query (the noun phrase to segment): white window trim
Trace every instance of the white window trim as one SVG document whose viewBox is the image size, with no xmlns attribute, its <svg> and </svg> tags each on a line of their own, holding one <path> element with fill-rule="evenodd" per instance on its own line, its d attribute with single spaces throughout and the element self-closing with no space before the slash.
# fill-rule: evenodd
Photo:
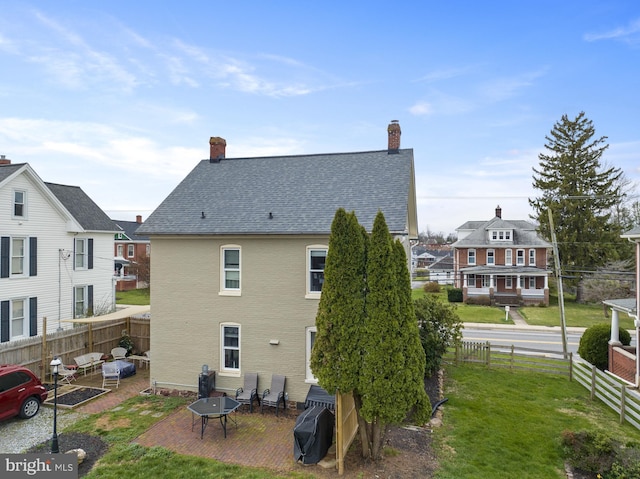
<svg viewBox="0 0 640 479">
<path fill-rule="evenodd" d="M 128 244 L 127 247 L 127 257 L 132 258 L 135 256 L 135 245 L 133 244 Z"/>
<path fill-rule="evenodd" d="M 305 335 L 306 366 L 305 383 L 313 384 L 317 384 L 317 379 L 313 374 L 310 367 L 311 351 L 311 341 L 312 333 L 317 333 L 317 329 L 314 325 L 313 327 L 307 327 Z"/>
<path fill-rule="evenodd" d="M 28 276 L 28 271 L 29 265 L 27 264 L 29 255 L 28 247 L 29 243 L 25 237 L 11 237 L 10 242 L 10 278 L 20 278 Z M 18 273 L 14 272 L 14 258 L 18 257 L 14 253 L 14 241 L 21 240 L 22 242 L 22 272 Z"/>
<path fill-rule="evenodd" d="M 516 250 L 516 265 L 519 266 L 523 266 L 526 264 L 525 251 L 524 249 L 520 249 Z M 518 254 L 521 253 L 521 256 Z"/>
<path fill-rule="evenodd" d="M 28 309 L 29 307 L 29 301 L 26 300 L 26 298 L 12 298 L 9 302 L 9 336 L 11 340 L 19 339 L 24 338 L 29 336 L 29 319 L 30 313 Z M 17 334 L 14 330 L 14 302 L 21 302 L 22 304 L 23 314 L 22 318 L 23 326 L 21 334 Z"/>
<path fill-rule="evenodd" d="M 509 248 L 507 249 L 505 249 L 505 265 L 507 266 L 511 266 L 513 263 L 513 250 Z"/>
<path fill-rule="evenodd" d="M 86 238 L 75 238 L 74 243 L 74 264 L 75 270 L 88 270 L 88 242 Z M 82 254 L 78 253 L 78 244 L 83 244 L 83 250 Z M 83 260 L 82 266 L 78 266 L 78 260 L 77 260 L 80 255 Z"/>
<path fill-rule="evenodd" d="M 489 265 L 495 265 L 496 263 L 496 254 L 494 249 L 487 249 L 486 256 L 486 264 Z M 490 262 L 489 260 L 491 257 L 492 261 Z"/>
<path fill-rule="evenodd" d="M 467 252 L 467 264 L 470 265 L 475 265 L 477 261 L 476 249 L 468 249 Z M 471 262 L 471 256 L 473 256 L 473 261 L 474 262 Z"/>
<path fill-rule="evenodd" d="M 531 276 L 530 278 L 529 276 L 529 289 L 536 289 L 536 278 L 535 276 Z"/>
<path fill-rule="evenodd" d="M 308 245 L 306 248 L 306 265 L 305 269 L 306 281 L 306 290 L 305 299 L 320 299 L 321 295 L 321 291 L 311 291 L 311 251 L 324 250 L 328 254 L 328 245 L 315 244 L 317 245 Z"/>
<path fill-rule="evenodd" d="M 220 323 L 220 356 L 219 363 L 220 367 L 219 372 L 219 376 L 236 377 L 241 377 L 242 357 L 242 345 L 241 338 L 242 334 L 241 329 L 241 325 L 237 323 Z M 238 345 L 237 349 L 239 352 L 239 359 L 240 363 L 238 368 L 229 368 L 225 367 L 225 356 L 224 333 L 225 327 L 231 327 L 238 328 Z"/>
<path fill-rule="evenodd" d="M 528 256 L 528 264 L 531 266 L 535 266 L 536 262 L 536 253 L 535 249 L 529 249 Z"/>
<path fill-rule="evenodd" d="M 513 278 L 514 277 L 509 276 L 505 277 L 505 289 L 513 289 Z"/>
<path fill-rule="evenodd" d="M 89 301 L 88 294 L 88 288 L 85 284 L 84 286 L 74 286 L 73 301 L 73 318 L 81 318 L 86 317 L 88 310 L 89 305 L 88 302 Z M 77 291 L 82 289 L 83 299 L 83 305 L 82 314 L 79 315 L 77 311 L 77 306 L 78 302 L 77 300 L 78 296 Z"/>
<path fill-rule="evenodd" d="M 242 250 L 240 245 L 230 244 L 220 246 L 220 286 L 219 295 L 224 296 L 241 296 L 242 284 Z M 226 288 L 226 283 L 225 255 L 225 250 L 238 250 L 239 258 L 239 266 L 238 271 L 240 288 Z"/>
<path fill-rule="evenodd" d="M 117 247 L 117 256 L 121 257 L 125 257 L 123 255 L 123 246 L 122 244 L 118 244 Z"/>
<path fill-rule="evenodd" d="M 20 189 L 14 189 L 12 195 L 12 209 L 11 213 L 13 218 L 18 219 L 27 219 L 27 191 Z M 16 193 L 22 193 L 23 197 L 22 205 L 23 213 L 22 215 L 15 215 L 15 205 L 17 204 L 15 196 L 16 196 Z"/>
</svg>

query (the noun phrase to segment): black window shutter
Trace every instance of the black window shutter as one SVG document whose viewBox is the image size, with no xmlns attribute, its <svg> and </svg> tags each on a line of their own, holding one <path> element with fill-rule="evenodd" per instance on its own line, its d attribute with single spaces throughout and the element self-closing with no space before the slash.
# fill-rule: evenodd
<svg viewBox="0 0 640 479">
<path fill-rule="evenodd" d="M 93 269 L 93 239 L 89 238 L 91 239 L 88 239 L 88 263 L 87 265 L 88 269 Z"/>
<path fill-rule="evenodd" d="M 9 341 L 9 300 L 5 301 L 0 301 L 0 342 L 5 342 Z"/>
<path fill-rule="evenodd" d="M 91 314 L 92 315 L 94 314 L 93 309 L 93 285 L 88 285 L 87 288 L 87 297 L 88 295 L 87 302 L 87 312 Z"/>
<path fill-rule="evenodd" d="M 29 276 L 37 276 L 37 237 L 29 237 Z"/>
<path fill-rule="evenodd" d="M 9 257 L 10 241 L 10 237 L 0 237 L 0 278 L 9 278 Z"/>
<path fill-rule="evenodd" d="M 37 336 L 37 297 L 30 297 L 29 300 L 29 336 Z"/>
</svg>

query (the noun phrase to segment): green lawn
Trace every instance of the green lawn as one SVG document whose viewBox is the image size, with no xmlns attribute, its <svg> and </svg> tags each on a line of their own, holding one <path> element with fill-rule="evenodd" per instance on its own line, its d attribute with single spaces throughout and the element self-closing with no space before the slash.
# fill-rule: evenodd
<svg viewBox="0 0 640 479">
<path fill-rule="evenodd" d="M 149 287 L 145 289 L 137 289 L 128 291 L 120 292 L 116 292 L 116 304 L 137 305 L 150 305 L 150 292 Z"/>
<path fill-rule="evenodd" d="M 589 401 L 589 391 L 575 381 L 571 382 L 565 377 L 533 372 L 513 372 L 501 369 L 489 369 L 476 365 L 446 366 L 444 396 L 449 398 L 444 407 L 443 426 L 436 429 L 434 438 L 440 467 L 435 477 L 439 479 L 515 478 L 524 479 L 557 479 L 565 477 L 560 439 L 562 431 L 599 430 L 618 438 L 640 441 L 640 431 L 627 423 L 620 425 L 618 415 L 599 401 Z"/>
<path fill-rule="evenodd" d="M 608 318 L 604 316 L 604 310 L 602 304 L 577 304 L 574 297 L 568 296 L 565 300 L 565 320 L 568 327 L 587 327 L 600 323 L 610 323 L 610 311 Z M 484 306 L 468 305 L 461 303 L 454 303 L 461 321 L 468 322 L 499 324 L 514 324 L 511 320 L 505 321 L 506 316 L 504 308 Z M 517 308 L 521 315 L 529 325 L 542 326 L 561 326 L 560 311 L 557 296 L 551 293 L 549 307 L 530 306 Z M 438 293 L 426 293 L 420 288 L 414 288 L 411 293 L 414 299 L 422 297 L 426 294 L 436 294 L 442 301 L 448 301 L 445 289 Z M 625 329 L 634 329 L 633 320 L 625 314 L 619 314 L 620 326 Z"/>
</svg>

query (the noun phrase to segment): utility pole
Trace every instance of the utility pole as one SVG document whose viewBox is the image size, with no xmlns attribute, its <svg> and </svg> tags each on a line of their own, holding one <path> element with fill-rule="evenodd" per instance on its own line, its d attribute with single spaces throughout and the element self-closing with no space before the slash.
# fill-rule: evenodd
<svg viewBox="0 0 640 479">
<path fill-rule="evenodd" d="M 563 286 L 557 242 L 551 208 L 548 209 L 549 222 L 551 235 L 554 260 L 557 284 L 558 292 L 558 300 L 560 313 L 561 327 L 562 333 L 563 353 L 565 360 L 568 356 L 565 312 L 564 303 Z"/>
</svg>

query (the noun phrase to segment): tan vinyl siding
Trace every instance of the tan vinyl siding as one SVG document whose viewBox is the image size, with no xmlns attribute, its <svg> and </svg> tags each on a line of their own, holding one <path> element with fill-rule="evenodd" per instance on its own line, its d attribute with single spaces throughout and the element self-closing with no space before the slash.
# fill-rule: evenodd
<svg viewBox="0 0 640 479">
<path fill-rule="evenodd" d="M 290 400 L 303 401 L 309 386 L 305 381 L 305 328 L 314 325 L 318 299 L 305 299 L 307 267 L 306 254 L 308 245 L 328 244 L 328 237 L 270 237 L 208 237 L 170 238 L 152 237 L 153 251 L 151 258 L 152 279 L 151 298 L 153 319 L 151 349 L 155 352 L 152 367 L 152 381 L 157 381 L 157 386 L 182 389 L 186 386 L 197 387 L 197 380 L 203 364 L 216 371 L 220 371 L 220 323 L 232 323 L 241 324 L 241 376 L 226 376 L 217 374 L 216 387 L 231 394 L 242 384 L 242 375 L 246 372 L 257 372 L 259 376 L 259 391 L 269 387 L 272 373 L 283 374 L 287 377 L 287 390 Z M 241 296 L 219 295 L 221 250 L 222 245 L 238 245 L 241 249 Z M 270 339 L 278 339 L 279 345 L 270 345 Z"/>
</svg>

